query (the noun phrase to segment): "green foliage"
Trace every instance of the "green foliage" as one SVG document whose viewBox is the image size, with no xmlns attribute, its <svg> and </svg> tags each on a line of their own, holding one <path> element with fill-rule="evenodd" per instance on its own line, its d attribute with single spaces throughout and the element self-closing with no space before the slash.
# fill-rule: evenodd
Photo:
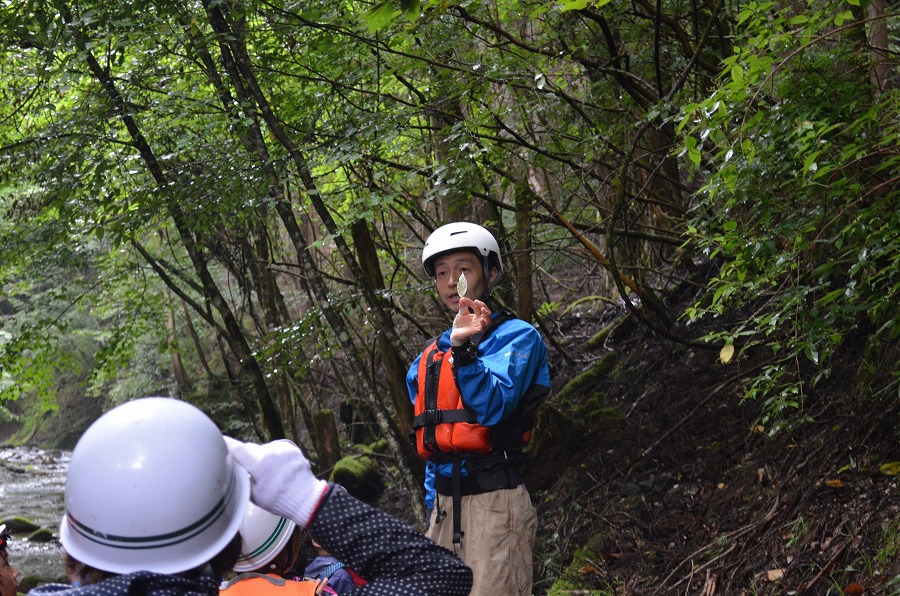
<svg viewBox="0 0 900 596">
<path fill-rule="evenodd" d="M 174 385 L 166 358 L 165 347 L 159 332 L 148 327 L 146 320 L 132 322 L 132 325 L 112 328 L 102 334 L 101 348 L 95 353 L 96 361 L 84 393 L 90 397 L 100 397 L 108 399 L 110 404 L 118 404 L 138 397 L 158 395 L 178 395 L 178 387 Z"/>
<path fill-rule="evenodd" d="M 715 324 L 739 309 L 750 314 L 706 336 L 771 360 L 746 386 L 746 397 L 764 401 L 768 428 L 775 431 L 803 410 L 807 393 L 829 377 L 832 356 L 858 338 L 866 342 L 866 374 L 879 374 L 878 347 L 896 342 L 898 273 L 898 97 L 873 89 L 862 28 L 850 21 L 856 5 L 837 2 L 785 7 L 773 2 L 659 4 L 658 13 L 615 2 L 505 0 L 499 3 L 421 4 L 413 0 L 358 3 L 242 2 L 200 4 L 79 2 L 65 15 L 61 4 L 26 0 L 0 6 L 0 58 L 0 278 L 4 294 L 0 335 L 0 402 L 27 395 L 51 411 L 61 374 L 72 371 L 83 392 L 118 400 L 153 391 L 203 399 L 235 429 L 259 431 L 252 421 L 268 406 L 302 436 L 302 411 L 321 400 L 337 402 L 351 389 L 379 399 L 404 391 L 401 367 L 386 380 L 387 338 L 396 354 L 412 353 L 447 320 L 434 301 L 419 262 L 423 239 L 439 222 L 461 218 L 487 222 L 500 239 L 511 297 L 528 287 L 550 334 L 586 295 L 611 300 L 610 256 L 620 277 L 662 294 L 687 280 L 683 263 L 710 261 L 715 277 L 685 318 Z M 357 271 L 372 245 L 356 245 L 360 229 L 370 233 L 381 270 Z M 587 391 L 611 360 L 576 380 Z"/>
<path fill-rule="evenodd" d="M 883 568 L 887 567 L 898 560 L 900 556 L 900 520 L 895 519 L 894 522 L 883 529 L 881 537 L 881 546 L 875 556 L 878 564 Z"/>
<path fill-rule="evenodd" d="M 802 408 L 803 397 L 815 384 L 828 378 L 830 356 L 856 334 L 892 340 L 900 336 L 900 325 L 895 306 L 900 288 L 900 220 L 896 172 L 900 166 L 900 96 L 895 91 L 876 96 L 871 87 L 864 48 L 831 27 L 835 22 L 830 7 L 811 8 L 800 16 L 790 10 L 757 12 L 750 7 L 740 14 L 752 34 L 740 39 L 719 88 L 704 101 L 690 107 L 682 125 L 688 135 L 685 151 L 700 150 L 696 137 L 705 137 L 702 162 L 693 160 L 708 173 L 689 231 L 692 240 L 718 267 L 718 275 L 711 280 L 708 294 L 685 313 L 691 320 L 745 307 L 753 314 L 729 328 L 707 335 L 709 340 L 731 340 L 745 352 L 758 345 L 767 348 L 772 362 L 747 384 L 747 398 L 766 400 L 766 421 L 774 431 L 791 419 L 789 413 Z"/>
<path fill-rule="evenodd" d="M 546 302 L 541 304 L 537 311 L 537 315 L 540 317 L 544 317 L 549 316 L 556 312 L 561 308 L 562 304 L 559 302 Z"/>
</svg>

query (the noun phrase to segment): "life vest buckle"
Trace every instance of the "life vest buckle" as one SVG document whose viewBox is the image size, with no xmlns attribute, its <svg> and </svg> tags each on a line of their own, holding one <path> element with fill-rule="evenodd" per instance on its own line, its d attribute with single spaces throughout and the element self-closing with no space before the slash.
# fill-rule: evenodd
<svg viewBox="0 0 900 596">
<path fill-rule="evenodd" d="M 432 410 L 425 410 L 423 413 L 424 422 L 424 426 L 433 426 L 441 423 L 443 419 L 443 411 L 439 409 Z"/>
</svg>

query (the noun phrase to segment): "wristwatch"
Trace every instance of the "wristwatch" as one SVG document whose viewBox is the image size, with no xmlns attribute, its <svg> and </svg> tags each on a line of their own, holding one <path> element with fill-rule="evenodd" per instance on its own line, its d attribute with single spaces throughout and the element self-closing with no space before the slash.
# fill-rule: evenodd
<svg viewBox="0 0 900 596">
<path fill-rule="evenodd" d="M 470 340 L 468 340 L 460 346 L 452 346 L 451 349 L 454 365 L 458 367 L 464 366 L 470 364 L 476 360 L 478 355 L 477 350 L 477 346 Z"/>
</svg>

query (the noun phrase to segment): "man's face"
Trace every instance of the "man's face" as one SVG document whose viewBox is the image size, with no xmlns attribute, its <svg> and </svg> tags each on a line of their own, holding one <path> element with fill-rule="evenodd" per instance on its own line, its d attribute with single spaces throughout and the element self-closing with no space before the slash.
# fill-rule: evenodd
<svg viewBox="0 0 900 596">
<path fill-rule="evenodd" d="M 461 273 L 465 274 L 468 288 L 465 297 L 472 299 L 482 299 L 486 293 L 486 286 L 481 259 L 473 252 L 465 250 L 440 255 L 434 262 L 435 282 L 436 288 L 442 301 L 453 312 L 459 312 L 459 296 L 457 292 L 457 285 Z M 492 278 L 497 274 L 493 268 L 491 272 Z"/>
</svg>

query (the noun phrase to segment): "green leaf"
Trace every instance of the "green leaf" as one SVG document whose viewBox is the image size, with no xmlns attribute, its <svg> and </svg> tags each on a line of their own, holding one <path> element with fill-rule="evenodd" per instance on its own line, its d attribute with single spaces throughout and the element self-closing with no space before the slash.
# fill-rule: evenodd
<svg viewBox="0 0 900 596">
<path fill-rule="evenodd" d="M 389 0 L 384 0 L 375 5 L 364 14 L 364 19 L 371 33 L 383 28 L 393 19 L 395 10 L 392 4 Z"/>
<path fill-rule="evenodd" d="M 411 23 L 415 23 L 420 13 L 420 0 L 400 0 L 401 9 Z"/>
<path fill-rule="evenodd" d="M 688 156 L 691 162 L 695 165 L 700 165 L 701 161 L 701 152 L 697 149 L 693 149 L 688 151 Z"/>
<path fill-rule="evenodd" d="M 838 13 L 834 18 L 834 22 L 836 26 L 841 26 L 844 22 L 853 20 L 853 16 L 852 11 L 846 10 Z"/>
<path fill-rule="evenodd" d="M 564 12 L 574 10 L 581 10 L 585 8 L 590 4 L 590 0 L 570 0 L 563 3 L 560 8 L 560 12 Z"/>
<path fill-rule="evenodd" d="M 808 359 L 812 362 L 817 365 L 819 364 L 819 353 L 814 344 L 811 343 L 806 346 L 806 355 Z"/>
<path fill-rule="evenodd" d="M 840 296 L 845 293 L 845 289 L 841 288 L 836 290 L 831 291 L 818 301 L 819 306 L 825 306 L 836 300 Z"/>
</svg>

